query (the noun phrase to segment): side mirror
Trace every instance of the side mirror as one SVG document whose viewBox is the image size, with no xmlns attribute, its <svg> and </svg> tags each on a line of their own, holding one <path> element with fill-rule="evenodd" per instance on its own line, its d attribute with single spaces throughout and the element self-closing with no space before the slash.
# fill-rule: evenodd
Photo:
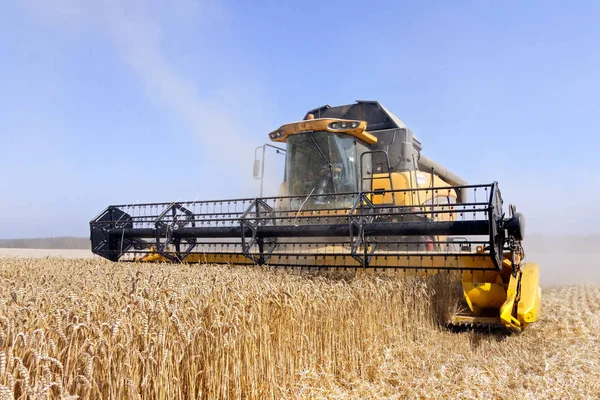
<svg viewBox="0 0 600 400">
<path fill-rule="evenodd" d="M 253 175 L 254 179 L 259 179 L 261 178 L 260 171 L 261 163 L 259 159 L 255 159 L 254 161 L 253 168 Z"/>
</svg>

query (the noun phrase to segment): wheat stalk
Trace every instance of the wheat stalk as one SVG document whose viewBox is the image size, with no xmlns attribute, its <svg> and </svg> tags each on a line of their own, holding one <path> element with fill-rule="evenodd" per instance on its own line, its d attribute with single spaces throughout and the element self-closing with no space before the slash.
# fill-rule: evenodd
<svg viewBox="0 0 600 400">
<path fill-rule="evenodd" d="M 600 350 L 598 345 L 600 326 L 600 286 L 554 288 L 544 291 L 545 316 L 525 334 L 506 337 L 476 334 L 452 334 L 443 328 L 444 321 L 461 305 L 459 277 L 446 274 L 421 277 L 345 272 L 314 272 L 284 271 L 260 267 L 152 264 L 117 264 L 96 260 L 41 259 L 0 259 L 0 398 L 151 398 L 155 399 L 194 398 L 260 399 L 270 398 L 596 398 L 600 393 Z"/>
</svg>

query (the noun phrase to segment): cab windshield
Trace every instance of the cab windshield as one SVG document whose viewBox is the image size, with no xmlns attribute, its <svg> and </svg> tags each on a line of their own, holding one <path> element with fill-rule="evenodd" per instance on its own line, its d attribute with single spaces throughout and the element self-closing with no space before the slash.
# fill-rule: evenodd
<svg viewBox="0 0 600 400">
<path fill-rule="evenodd" d="M 348 192 L 356 192 L 358 188 L 356 146 L 356 139 L 349 135 L 326 132 L 307 132 L 309 133 L 296 134 L 288 137 L 287 144 L 286 174 L 288 178 L 288 194 L 295 196 L 307 196 L 311 193 L 315 196 L 327 194 L 338 194 Z"/>
</svg>

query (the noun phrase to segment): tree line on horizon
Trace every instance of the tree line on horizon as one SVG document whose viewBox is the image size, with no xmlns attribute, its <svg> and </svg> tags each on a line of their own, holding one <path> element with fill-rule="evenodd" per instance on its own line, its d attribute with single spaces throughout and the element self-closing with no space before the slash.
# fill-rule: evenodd
<svg viewBox="0 0 600 400">
<path fill-rule="evenodd" d="M 26 238 L 12 239 L 0 239 L 0 248 L 12 248 L 35 249 L 90 249 L 90 239 L 86 237 L 63 236 L 65 237 Z"/>
</svg>

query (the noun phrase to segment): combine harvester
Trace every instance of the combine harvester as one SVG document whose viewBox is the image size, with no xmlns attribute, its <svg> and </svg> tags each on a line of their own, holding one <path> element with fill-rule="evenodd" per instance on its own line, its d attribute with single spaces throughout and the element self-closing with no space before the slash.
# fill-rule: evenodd
<svg viewBox="0 0 600 400">
<path fill-rule="evenodd" d="M 229 200 L 122 205 L 109 206 L 90 223 L 92 252 L 113 261 L 151 261 L 322 268 L 391 269 L 420 274 L 443 271 L 461 272 L 465 300 L 471 310 L 467 315 L 455 315 L 451 324 L 461 327 L 498 328 L 520 331 L 538 319 L 541 305 L 538 264 L 525 261 L 523 246 L 525 219 L 511 204 L 508 217 L 503 210 L 503 201 L 497 183 L 470 185 L 455 174 L 422 154 L 422 145 L 401 120 L 376 101 L 359 101 L 353 104 L 336 107 L 325 106 L 309 111 L 302 121 L 286 124 L 269 134 L 271 141 L 285 145 L 285 172 L 278 196 Z M 254 167 L 256 179 L 260 165 L 257 159 Z"/>
</svg>

